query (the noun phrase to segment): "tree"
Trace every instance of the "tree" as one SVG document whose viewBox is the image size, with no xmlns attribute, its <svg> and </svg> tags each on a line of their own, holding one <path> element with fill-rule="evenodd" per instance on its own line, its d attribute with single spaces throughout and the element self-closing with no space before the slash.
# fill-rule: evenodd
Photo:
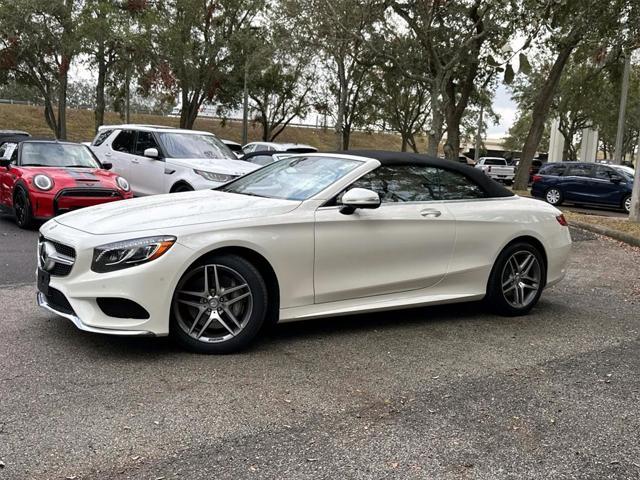
<svg viewBox="0 0 640 480">
<path fill-rule="evenodd" d="M 293 31 L 288 27 L 292 24 L 286 16 L 286 12 L 276 10 L 272 16 L 267 27 L 260 30 L 259 37 L 253 36 L 253 53 L 246 59 L 244 67 L 249 69 L 248 82 L 249 95 L 252 101 L 256 120 L 262 127 L 262 141 L 274 141 L 295 118 L 304 118 L 311 108 L 314 102 L 313 94 L 319 77 L 314 66 L 312 51 L 297 30 Z M 256 40 L 260 42 L 258 46 Z"/>
<path fill-rule="evenodd" d="M 126 2 L 120 3 L 107 0 L 85 0 L 82 12 L 81 34 L 84 39 L 82 46 L 82 52 L 87 55 L 89 65 L 96 69 L 95 98 L 95 130 L 104 123 L 104 115 L 106 107 L 107 84 L 110 76 L 115 69 L 130 71 L 132 63 L 142 64 L 140 53 L 151 51 L 150 46 L 140 34 L 136 35 L 131 27 L 133 20 L 144 13 L 146 6 L 145 2 L 139 5 L 135 2 Z M 133 58 L 131 51 L 137 51 L 138 55 Z M 130 81 L 130 76 L 125 76 L 124 82 Z"/>
<path fill-rule="evenodd" d="M 149 30 L 153 41 L 154 49 L 151 67 L 146 76 L 146 87 L 161 84 L 170 90 L 179 92 L 181 108 L 180 124 L 181 128 L 192 128 L 201 106 L 205 101 L 209 102 L 221 95 L 231 76 L 234 57 L 241 53 L 231 49 L 234 37 L 242 33 L 241 29 L 250 25 L 256 14 L 262 10 L 264 5 L 264 0 L 168 0 L 158 4 L 156 11 L 150 13 L 145 28 Z"/>
<path fill-rule="evenodd" d="M 286 3 L 292 16 L 298 19 L 298 23 L 305 32 L 314 32 L 309 37 L 310 46 L 319 52 L 323 61 L 329 91 L 333 99 L 335 115 L 336 149 L 341 150 L 349 148 L 351 130 L 368 116 L 366 111 L 370 106 L 368 100 L 372 91 L 372 80 L 373 54 L 370 47 L 370 41 L 376 22 L 382 17 L 383 9 L 377 0 L 291 0 Z"/>
<path fill-rule="evenodd" d="M 501 65 L 494 59 L 507 40 L 515 10 L 514 2 L 507 0 L 477 0 L 458 2 L 443 2 L 415 0 L 397 0 L 386 2 L 396 16 L 389 16 L 385 31 L 385 36 L 397 34 L 397 16 L 401 19 L 422 48 L 422 55 L 417 64 L 421 72 L 414 73 L 407 69 L 409 77 L 429 84 L 432 116 L 429 131 L 428 153 L 435 155 L 446 123 L 447 141 L 445 147 L 446 157 L 457 160 L 460 144 L 460 125 L 471 98 L 478 85 L 482 84 L 487 75 L 493 75 Z M 415 58 L 401 58 L 401 61 L 415 62 Z"/>
<path fill-rule="evenodd" d="M 66 106 L 69 68 L 73 59 L 78 52 L 80 43 L 77 35 L 78 15 L 79 9 L 76 0 L 22 0 L 18 2 L 11 0 L 0 0 L 0 70 L 5 70 L 16 82 L 37 89 L 44 103 L 44 113 L 46 122 L 57 138 L 66 139 Z"/>
<path fill-rule="evenodd" d="M 525 0 L 525 11 L 529 12 L 529 24 L 540 31 L 538 46 L 554 58 L 545 80 L 538 91 L 532 107 L 530 129 L 524 145 L 520 163 L 514 182 L 514 189 L 526 189 L 532 160 L 538 147 L 556 90 L 560 82 L 565 67 L 576 49 L 596 53 L 606 46 L 618 41 L 623 30 L 620 19 L 624 18 L 623 11 L 631 15 L 633 0 L 613 0 L 604 2 L 600 0 L 584 0 L 580 2 L 540 2 L 536 0 Z"/>
<path fill-rule="evenodd" d="M 508 131 L 503 144 L 504 149 L 514 152 L 521 152 L 530 128 L 531 119 L 527 112 L 519 108 L 516 119 Z M 550 127 L 548 120 L 544 127 L 544 131 L 539 144 L 538 150 L 543 152 L 547 151 L 549 147 Z"/>
</svg>

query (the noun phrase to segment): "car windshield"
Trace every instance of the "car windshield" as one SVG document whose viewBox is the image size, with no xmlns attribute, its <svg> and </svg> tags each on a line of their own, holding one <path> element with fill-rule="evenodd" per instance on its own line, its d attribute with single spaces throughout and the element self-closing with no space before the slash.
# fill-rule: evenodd
<svg viewBox="0 0 640 480">
<path fill-rule="evenodd" d="M 25 142 L 22 146 L 20 165 L 25 166 L 66 167 L 97 168 L 102 168 L 86 146 L 78 144 L 69 144 L 49 142 Z"/>
<path fill-rule="evenodd" d="M 164 132 L 159 134 L 160 141 L 168 158 L 188 159 L 190 158 L 227 159 L 237 160 L 237 158 L 225 144 L 213 135 L 203 134 L 196 134 L 173 132 Z"/>
<path fill-rule="evenodd" d="M 349 159 L 330 157 L 315 157 L 296 156 L 275 162 L 265 167 L 248 174 L 230 183 L 218 188 L 218 190 L 235 193 L 271 198 L 294 200 L 305 200 L 320 192 L 362 164 L 362 161 Z"/>
</svg>

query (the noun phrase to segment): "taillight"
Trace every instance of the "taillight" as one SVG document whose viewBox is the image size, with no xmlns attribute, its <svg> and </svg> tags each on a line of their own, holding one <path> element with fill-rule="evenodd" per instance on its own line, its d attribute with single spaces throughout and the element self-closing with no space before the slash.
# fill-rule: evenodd
<svg viewBox="0 0 640 480">
<path fill-rule="evenodd" d="M 491 172 L 491 166 L 488 166 L 488 167 L 487 171 L 490 172 Z"/>
<path fill-rule="evenodd" d="M 567 220 L 566 219 L 563 214 L 561 214 L 557 216 L 556 215 L 556 219 L 561 226 L 568 226 Z"/>
<path fill-rule="evenodd" d="M 533 175 L 532 179 L 532 183 L 535 182 L 539 181 L 543 178 L 542 177 L 541 175 Z"/>
</svg>

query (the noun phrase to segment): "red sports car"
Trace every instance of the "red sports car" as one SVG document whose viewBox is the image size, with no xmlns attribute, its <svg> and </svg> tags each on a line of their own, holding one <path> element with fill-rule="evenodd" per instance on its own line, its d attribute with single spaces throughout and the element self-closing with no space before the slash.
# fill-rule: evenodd
<svg viewBox="0 0 640 480">
<path fill-rule="evenodd" d="M 3 138 L 0 147 L 0 209 L 14 213 L 18 227 L 27 228 L 36 220 L 44 220 L 74 209 L 133 197 L 129 184 L 126 179 L 108 171 L 110 164 L 100 164 L 88 147 L 80 144 L 50 140 L 37 140 L 21 137 Z"/>
</svg>

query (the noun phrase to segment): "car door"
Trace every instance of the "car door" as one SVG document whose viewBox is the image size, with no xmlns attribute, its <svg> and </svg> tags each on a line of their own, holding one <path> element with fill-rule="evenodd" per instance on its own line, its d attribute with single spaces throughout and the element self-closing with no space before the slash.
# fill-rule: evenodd
<svg viewBox="0 0 640 480">
<path fill-rule="evenodd" d="M 589 182 L 591 188 L 592 202 L 597 203 L 619 206 L 622 200 L 622 192 L 626 189 L 620 184 L 625 182 L 624 179 L 620 182 L 613 182 L 612 178 L 624 178 L 610 167 L 602 165 L 596 165 L 594 169 L 594 173 Z"/>
<path fill-rule="evenodd" d="M 112 162 L 112 171 L 123 177 L 129 181 L 132 191 L 137 194 L 134 180 L 132 176 L 131 165 L 133 158 L 133 154 L 135 142 L 135 130 L 122 130 L 117 132 L 115 136 L 111 141 L 107 141 L 102 145 L 96 148 L 104 151 L 103 156 L 99 157 L 100 161 Z"/>
<path fill-rule="evenodd" d="M 18 175 L 16 168 L 18 157 L 18 144 L 12 143 L 10 144 L 6 143 L 2 146 L 2 150 L 0 153 L 0 158 L 9 158 L 12 162 L 8 168 L 0 167 L 0 204 L 10 207 L 13 205 L 13 197 L 14 188 Z"/>
<path fill-rule="evenodd" d="M 585 164 L 576 164 L 569 166 L 561 181 L 561 187 L 563 191 L 564 199 L 568 201 L 579 202 L 589 202 L 593 201 L 593 196 L 591 193 L 591 187 L 590 182 L 594 166 Z"/>
<path fill-rule="evenodd" d="M 382 203 L 378 209 L 358 209 L 351 215 L 341 214 L 338 197 L 335 204 L 318 208 L 315 217 L 315 259 L 314 276 L 315 302 L 320 303 L 387 294 L 426 288 L 437 283 L 445 276 L 455 243 L 455 221 L 445 205 L 436 201 L 437 168 L 412 165 L 380 166 L 348 187 L 368 188 L 379 193 Z"/>
<path fill-rule="evenodd" d="M 137 195 L 149 195 L 165 193 L 165 162 L 161 155 L 159 158 L 144 157 L 144 151 L 149 148 L 156 148 L 160 154 L 160 149 L 155 139 L 153 132 L 145 131 L 137 131 L 133 158 L 131 161 L 131 175 L 135 182 L 135 190 Z"/>
</svg>

